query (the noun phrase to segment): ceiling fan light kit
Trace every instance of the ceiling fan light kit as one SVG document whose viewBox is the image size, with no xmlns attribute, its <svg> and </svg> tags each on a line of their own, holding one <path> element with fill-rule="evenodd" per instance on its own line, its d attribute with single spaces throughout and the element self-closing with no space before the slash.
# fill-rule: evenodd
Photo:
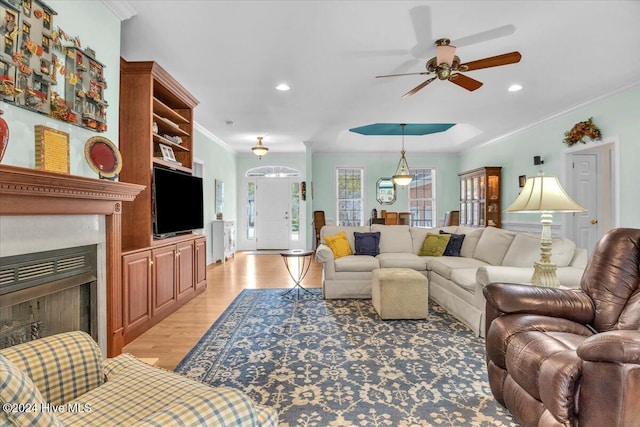
<svg viewBox="0 0 640 427">
<path fill-rule="evenodd" d="M 436 49 L 436 56 L 428 60 L 426 64 L 426 72 L 406 73 L 375 76 L 376 78 L 415 75 L 422 75 L 435 74 L 435 77 L 430 78 L 403 95 L 403 98 L 414 94 L 429 84 L 436 79 L 449 81 L 469 91 L 474 91 L 481 87 L 483 83 L 465 75 L 460 73 L 464 72 L 516 63 L 520 61 L 522 55 L 518 52 L 512 52 L 469 62 L 461 64 L 459 57 L 455 55 L 456 47 L 451 45 L 449 38 L 442 38 L 435 41 Z"/>
<path fill-rule="evenodd" d="M 260 159 L 265 155 L 266 155 L 269 149 L 265 146 L 262 144 L 263 137 L 257 137 L 258 143 L 257 145 L 252 147 L 252 150 L 255 155 Z"/>
<path fill-rule="evenodd" d="M 413 178 L 410 172 L 409 167 L 405 155 L 406 152 L 404 146 L 404 132 L 406 124 L 400 124 L 402 131 L 402 144 L 401 157 L 395 172 L 392 177 L 392 181 L 399 186 L 404 187 L 408 185 L 412 182 Z"/>
</svg>

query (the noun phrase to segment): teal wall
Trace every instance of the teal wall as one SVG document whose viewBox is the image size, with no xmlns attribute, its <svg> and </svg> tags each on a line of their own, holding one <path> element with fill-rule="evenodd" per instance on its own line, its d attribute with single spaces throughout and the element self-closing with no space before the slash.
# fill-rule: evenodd
<svg viewBox="0 0 640 427">
<path fill-rule="evenodd" d="M 620 226 L 640 228 L 640 199 L 638 195 L 639 176 L 635 169 L 640 163 L 640 85 L 619 94 L 610 96 L 549 120 L 540 123 L 516 134 L 493 143 L 463 153 L 460 157 L 460 170 L 466 170 L 481 166 L 490 165 L 502 166 L 503 210 L 518 196 L 518 175 L 534 176 L 541 170 L 546 175 L 554 175 L 562 178 L 562 152 L 567 148 L 563 141 L 565 132 L 572 128 L 574 124 L 592 117 L 595 124 L 601 129 L 603 138 L 618 136 L 620 141 L 621 175 L 621 203 Z M 502 221 L 518 221 L 524 218 L 523 214 L 505 213 Z M 540 155 L 544 161 L 543 165 L 533 166 L 534 155 Z"/>
<path fill-rule="evenodd" d="M 207 254 L 209 260 L 212 253 L 211 245 L 212 239 L 210 222 L 216 219 L 215 198 L 215 180 L 221 180 L 224 185 L 223 219 L 235 219 L 237 210 L 236 199 L 238 184 L 237 160 L 235 155 L 231 152 L 214 136 L 207 132 L 200 129 L 196 126 L 194 130 L 194 158 L 204 163 L 203 185 L 204 191 L 204 216 L 205 232 L 207 236 Z"/>
<path fill-rule="evenodd" d="M 312 162 L 313 177 L 309 180 L 313 183 L 313 210 L 324 210 L 327 223 L 336 224 L 335 171 L 337 167 L 360 167 L 365 169 L 365 220 L 369 215 L 372 209 L 395 211 L 408 211 L 408 188 L 398 187 L 396 202 L 390 205 L 382 205 L 377 202 L 375 192 L 376 183 L 380 177 L 391 177 L 394 173 L 400 157 L 399 153 L 359 154 L 326 154 L 322 153 L 314 154 Z M 408 152 L 406 156 L 410 168 L 436 168 L 436 194 L 437 202 L 435 219 L 438 224 L 443 220 L 445 211 L 458 208 L 458 185 L 459 159 L 453 155 L 438 155 L 416 154 Z"/>
<path fill-rule="evenodd" d="M 17 107 L 5 102 L 0 102 L 0 108 L 4 111 L 3 118 L 7 121 L 10 131 L 10 140 L 2 162 L 4 164 L 30 168 L 35 168 L 35 140 L 34 125 L 42 125 L 69 133 L 70 145 L 70 174 L 98 178 L 98 174 L 89 167 L 84 156 L 84 145 L 89 138 L 99 135 L 107 138 L 118 145 L 119 99 L 120 21 L 102 2 L 93 1 L 88 2 L 53 0 L 46 0 L 47 5 L 58 13 L 53 18 L 54 28 L 59 27 L 72 36 L 79 36 L 83 48 L 90 47 L 96 51 L 96 59 L 105 65 L 104 73 L 108 86 L 105 92 L 105 98 L 109 105 L 107 109 L 107 118 L 108 132 L 98 133 L 69 124 L 32 111 Z M 58 76 L 59 84 L 52 89 L 60 93 L 64 93 L 62 77 Z"/>
</svg>

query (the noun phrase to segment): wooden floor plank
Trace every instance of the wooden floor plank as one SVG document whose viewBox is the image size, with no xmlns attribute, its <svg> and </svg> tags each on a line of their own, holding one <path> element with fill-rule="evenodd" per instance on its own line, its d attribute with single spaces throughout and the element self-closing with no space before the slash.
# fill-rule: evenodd
<svg viewBox="0 0 640 427">
<path fill-rule="evenodd" d="M 124 347 L 123 351 L 142 358 L 158 358 L 156 366 L 172 370 L 189 351 L 243 289 L 291 288 L 294 284 L 287 271 L 281 255 L 249 255 L 239 252 L 225 263 L 218 263 L 207 266 L 207 287 L 205 291 L 139 337 Z M 313 261 L 303 283 L 304 287 L 321 287 L 322 265 Z"/>
</svg>

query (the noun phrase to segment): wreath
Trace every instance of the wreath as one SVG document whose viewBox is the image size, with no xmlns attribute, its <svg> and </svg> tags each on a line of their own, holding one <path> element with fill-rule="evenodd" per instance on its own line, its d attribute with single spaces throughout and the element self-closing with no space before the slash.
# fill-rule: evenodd
<svg viewBox="0 0 640 427">
<path fill-rule="evenodd" d="M 599 128 L 593 123 L 593 119 L 591 116 L 587 121 L 583 121 L 578 123 L 574 125 L 572 129 L 564 133 L 564 142 L 567 146 L 571 146 L 575 144 L 580 143 L 586 144 L 585 137 L 587 137 L 593 140 L 597 140 L 601 139 L 601 132 Z"/>
</svg>

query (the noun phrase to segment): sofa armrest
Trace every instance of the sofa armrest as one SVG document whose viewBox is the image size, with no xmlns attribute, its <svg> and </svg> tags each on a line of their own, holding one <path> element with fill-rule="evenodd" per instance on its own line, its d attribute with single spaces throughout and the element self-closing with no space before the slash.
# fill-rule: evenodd
<svg viewBox="0 0 640 427">
<path fill-rule="evenodd" d="M 328 246 L 324 244 L 321 244 L 317 247 L 315 257 L 317 262 L 322 263 L 326 263 L 334 260 L 334 256 L 333 252 Z"/>
<path fill-rule="evenodd" d="M 577 355 L 585 361 L 619 363 L 640 364 L 640 331 L 636 330 L 617 330 L 596 334 L 586 339 L 577 349 Z"/>
<path fill-rule="evenodd" d="M 49 336 L 17 345 L 1 350 L 1 353 L 19 369 L 26 373 L 32 380 L 46 402 L 55 405 L 64 404 L 101 385 L 104 381 L 100 349 L 92 338 L 84 332 L 75 331 Z"/>
<path fill-rule="evenodd" d="M 530 284 L 534 271 L 533 267 L 529 268 L 504 266 L 483 266 L 478 268 L 476 275 L 476 282 L 483 287 L 491 283 L 511 283 Z M 570 288 L 578 288 L 585 268 L 575 267 L 557 267 L 557 274 L 561 287 Z"/>
<path fill-rule="evenodd" d="M 476 276 L 476 282 L 484 288 L 491 283 L 517 283 L 526 284 L 531 282 L 534 270 L 533 268 L 527 268 L 503 266 L 482 266 L 477 269 Z"/>
<path fill-rule="evenodd" d="M 595 309 L 592 300 L 581 290 L 549 288 L 518 284 L 492 283 L 485 287 L 483 291 L 487 304 L 500 313 L 525 313 L 567 319 L 582 324 L 588 324 L 593 320 Z"/>
<path fill-rule="evenodd" d="M 238 390 L 226 387 L 214 387 L 205 395 L 191 395 L 168 405 L 160 410 L 156 411 L 132 424 L 131 427 L 181 427 L 189 425 L 206 425 L 229 426 L 233 425 L 262 426 L 277 426 L 277 412 L 271 408 L 261 407 L 260 412 L 256 411 L 256 407 L 247 395 Z"/>
</svg>

